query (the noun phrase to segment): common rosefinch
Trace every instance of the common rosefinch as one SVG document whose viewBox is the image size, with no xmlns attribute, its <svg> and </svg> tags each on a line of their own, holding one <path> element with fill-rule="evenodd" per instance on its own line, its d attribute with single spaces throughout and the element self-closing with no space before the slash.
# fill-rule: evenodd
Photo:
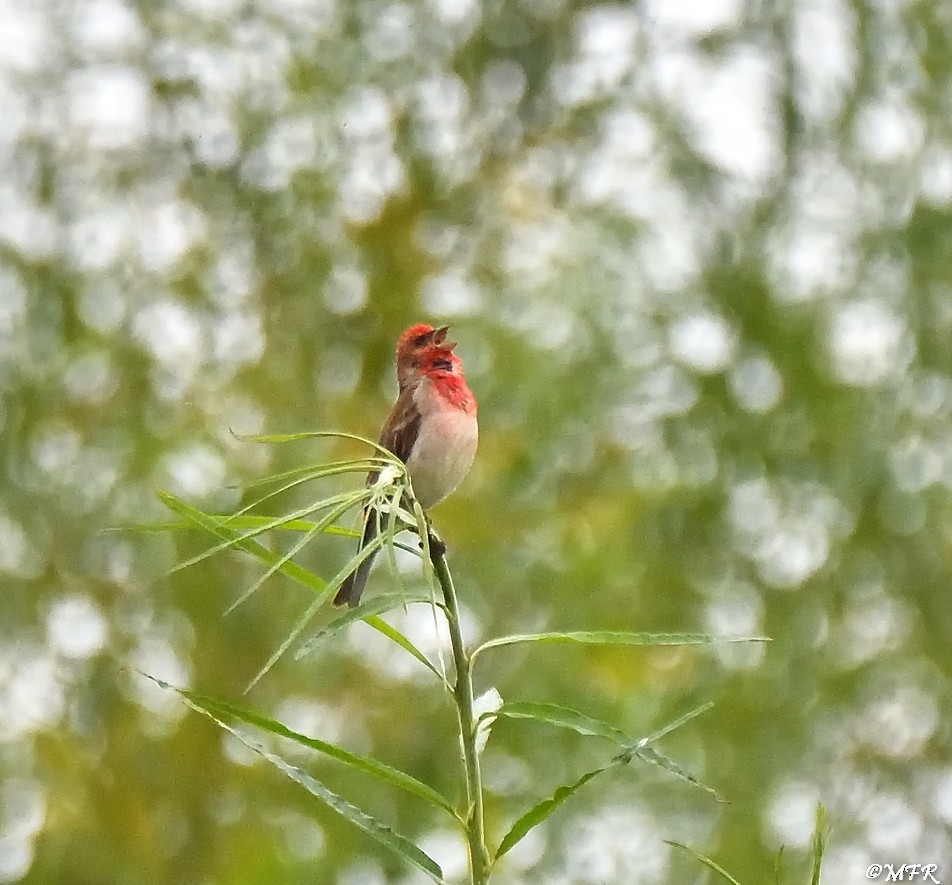
<svg viewBox="0 0 952 885">
<path fill-rule="evenodd" d="M 461 361 L 453 352 L 457 342 L 446 342 L 447 327 L 435 328 L 425 324 L 417 324 L 407 329 L 399 338 L 396 354 L 398 397 L 381 431 L 378 442 L 406 464 L 416 499 L 424 509 L 429 509 L 450 494 L 468 473 L 474 457 L 478 438 L 476 401 L 464 378 Z M 334 600 L 335 604 L 357 605 L 364 589 L 373 559 L 373 554 L 362 561 L 343 583 Z M 359 550 L 375 539 L 379 527 L 386 526 L 386 517 L 367 507 Z M 368 484 L 376 479 L 377 471 L 368 476 Z"/>
</svg>

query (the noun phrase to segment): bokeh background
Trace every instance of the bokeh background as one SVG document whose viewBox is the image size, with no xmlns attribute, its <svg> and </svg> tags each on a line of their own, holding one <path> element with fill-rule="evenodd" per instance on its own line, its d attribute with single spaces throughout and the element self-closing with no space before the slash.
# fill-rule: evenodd
<svg viewBox="0 0 952 885">
<path fill-rule="evenodd" d="M 521 647 L 488 653 L 477 669 L 478 690 L 575 706 L 640 736 L 710 699 L 716 706 L 659 745 L 728 800 L 722 804 L 657 770 L 634 765 L 581 791 L 500 865 L 500 883 L 678 883 L 711 881 L 697 863 L 663 843 L 677 838 L 714 857 L 744 883 L 771 882 L 774 855 L 785 844 L 786 882 L 803 882 L 815 803 L 824 802 L 832 828 L 823 881 L 860 884 L 870 862 L 935 862 L 952 879 L 952 762 L 950 758 L 952 394 L 952 8 L 948 4 L 843 0 L 577 3 L 565 0 L 161 0 L 1 0 L 0 34 L 0 881 L 36 883 L 419 883 L 417 874 L 131 668 L 235 700 L 310 600 L 305 590 L 276 578 L 229 617 L 222 612 L 262 571 L 233 553 L 165 578 L 167 568 L 202 549 L 201 537 L 107 532 L 111 526 L 165 520 L 158 488 L 224 513 L 247 501 L 241 486 L 268 473 L 361 451 L 339 442 L 250 445 L 235 433 L 340 429 L 374 436 L 393 396 L 392 346 L 411 321 L 450 322 L 480 406 L 481 447 L 473 474 L 433 516 L 446 539 L 471 638 L 542 629 L 694 630 L 772 636 L 772 644 L 669 650 Z M 303 731 L 382 758 L 456 796 L 452 709 L 421 667 L 361 624 L 310 657 L 281 661 L 245 702 Z M 485 755 L 489 832 L 495 841 L 528 805 L 611 756 L 599 742 L 521 722 L 497 724 Z M 421 845 L 459 878 L 462 845 L 430 809 L 327 761 L 286 750 L 293 760 Z M 301 560 L 327 578 L 352 554 L 351 540 L 324 537 Z M 432 623 L 422 608 L 394 621 L 432 650 Z M 329 494 L 323 485 L 275 507 Z M 413 588 L 418 573 L 407 556 L 402 577 Z M 392 586 L 383 566 L 368 592 Z"/>
</svg>

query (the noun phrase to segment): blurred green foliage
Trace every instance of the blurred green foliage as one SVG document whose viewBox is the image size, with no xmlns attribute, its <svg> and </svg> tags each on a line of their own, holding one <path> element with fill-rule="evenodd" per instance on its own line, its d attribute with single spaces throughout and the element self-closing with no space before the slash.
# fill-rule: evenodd
<svg viewBox="0 0 952 885">
<path fill-rule="evenodd" d="M 817 800 L 832 826 L 823 866 L 831 881 L 859 881 L 868 864 L 951 858 L 949 489 L 952 485 L 952 241 L 951 22 L 943 5 L 717 4 L 319 0 L 46 3 L 0 4 L 0 588 L 0 880 L 33 883 L 413 883 L 413 875 L 342 821 L 322 811 L 177 701 L 133 676 L 130 665 L 194 689 L 236 699 L 310 599 L 279 578 L 230 616 L 221 613 L 261 573 L 255 563 L 232 554 L 164 579 L 165 570 L 200 550 L 201 538 L 110 534 L 115 525 L 165 520 L 158 488 L 222 512 L 241 506 L 243 484 L 273 472 L 358 450 L 344 443 L 264 449 L 234 434 L 329 429 L 374 435 L 393 395 L 392 346 L 403 327 L 416 320 L 451 322 L 480 408 L 481 445 L 472 476 L 432 517 L 445 539 L 473 638 L 544 629 L 679 630 L 771 635 L 769 647 L 651 650 L 540 647 L 487 656 L 476 677 L 507 699 L 564 702 L 640 735 L 710 699 L 715 709 L 671 736 L 662 748 L 730 800 L 719 806 L 672 779 L 635 769 L 579 793 L 499 868 L 500 883 L 686 883 L 703 874 L 663 839 L 691 844 L 745 882 L 766 881 L 780 843 L 788 864 L 807 870 Z M 414 668 L 358 625 L 332 648 L 278 665 L 248 702 L 294 728 L 380 758 L 449 793 L 454 754 L 452 711 Z M 583 738 L 522 722 L 499 722 L 485 758 L 490 836 L 497 839 L 528 804 L 600 763 Z M 420 805 L 318 759 L 302 759 L 331 786 L 421 843 L 450 870 L 461 849 Z M 321 538 L 301 561 L 325 577 L 352 555 L 350 540 Z M 400 623 L 425 643 L 430 621 Z M 390 587 L 380 567 L 368 592 Z M 305 487 L 274 506 L 309 500 Z"/>
</svg>

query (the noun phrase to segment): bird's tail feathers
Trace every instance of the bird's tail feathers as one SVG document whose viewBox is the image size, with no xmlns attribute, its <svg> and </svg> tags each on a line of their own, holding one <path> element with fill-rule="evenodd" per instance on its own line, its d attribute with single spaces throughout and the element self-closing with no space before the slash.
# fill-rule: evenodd
<svg viewBox="0 0 952 885">
<path fill-rule="evenodd" d="M 346 604 L 353 608 L 358 604 L 365 587 L 373 561 L 379 551 L 375 550 L 363 560 L 345 579 L 334 598 L 334 605 L 341 605 Z M 357 551 L 363 550 L 377 536 L 378 528 L 383 531 L 386 527 L 386 516 L 379 514 L 375 511 L 369 511 L 366 516 L 363 533 Z"/>
<path fill-rule="evenodd" d="M 334 598 L 334 605 L 340 605 L 347 604 L 352 608 L 357 606 L 366 584 L 372 563 L 376 555 L 377 550 L 362 561 L 356 569 L 347 576 Z"/>
</svg>

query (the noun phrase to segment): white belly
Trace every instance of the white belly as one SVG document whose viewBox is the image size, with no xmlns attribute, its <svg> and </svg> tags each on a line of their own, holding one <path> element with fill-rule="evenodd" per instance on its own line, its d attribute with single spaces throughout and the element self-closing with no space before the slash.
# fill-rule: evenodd
<svg viewBox="0 0 952 885">
<path fill-rule="evenodd" d="M 416 498 L 426 510 L 438 503 L 453 491 L 466 475 L 471 467 L 477 447 L 478 431 L 476 416 L 451 407 L 430 414 L 427 420 L 423 421 L 419 436 L 406 463 Z"/>
</svg>

